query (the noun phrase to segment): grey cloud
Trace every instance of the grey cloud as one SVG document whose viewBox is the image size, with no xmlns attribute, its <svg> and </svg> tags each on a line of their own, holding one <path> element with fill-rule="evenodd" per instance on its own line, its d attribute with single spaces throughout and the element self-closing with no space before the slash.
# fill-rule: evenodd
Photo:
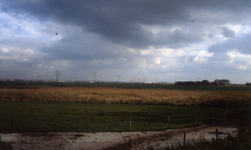
<svg viewBox="0 0 251 150">
<path fill-rule="evenodd" d="M 1 0 L 0 10 L 9 14 L 15 17 L 22 15 L 26 16 L 28 22 L 30 17 L 35 20 L 38 19 L 41 24 L 44 28 L 37 31 L 44 35 L 36 39 L 30 37 L 26 40 L 14 38 L 12 39 L 3 38 L 0 43 L 5 46 L 11 46 L 23 49 L 32 48 L 36 54 L 39 51 L 41 55 L 41 60 L 38 56 L 32 58 L 30 62 L 22 62 L 6 60 L 0 60 L 0 64 L 1 68 L 13 68 L 31 74 L 43 74 L 43 72 L 53 75 L 53 71 L 57 70 L 61 70 L 62 74 L 66 72 L 72 72 L 77 76 L 88 72 L 92 78 L 92 72 L 99 71 L 106 74 L 106 78 L 109 80 L 111 75 L 121 72 L 125 73 L 127 77 L 137 76 L 151 78 L 155 80 L 156 76 L 160 75 L 168 80 L 167 74 L 172 74 L 173 81 L 178 76 L 187 80 L 193 80 L 199 76 L 213 76 L 214 72 L 225 75 L 237 71 L 234 67 L 227 64 L 228 59 L 227 52 L 236 49 L 240 52 L 246 54 L 250 54 L 250 42 L 251 34 L 241 35 L 226 27 L 226 24 L 238 25 L 243 23 L 249 25 L 250 9 L 246 6 L 250 5 L 250 1 L 218 0 L 203 1 L 199 0 L 173 0 L 159 1 L 149 0 L 141 1 L 129 0 L 125 1 L 109 0 L 95 1 L 97 0 L 88 0 L 84 1 L 78 0 L 71 2 L 67 0 L 24 0 L 20 1 L 12 0 Z M 153 58 L 157 56 L 164 57 L 159 54 L 155 53 L 147 55 L 140 55 L 139 50 L 146 49 L 152 46 L 155 48 L 179 48 L 179 50 L 191 44 L 201 46 L 206 44 L 216 42 L 207 50 L 215 55 L 208 59 L 208 63 L 200 64 L 193 63 L 193 57 L 188 57 L 186 63 L 185 56 L 172 56 L 177 62 L 177 66 L 163 68 L 163 61 L 159 64 L 153 64 Z M 219 32 L 216 27 L 220 27 L 220 31 L 223 36 L 229 38 L 224 41 L 216 41 L 216 36 Z M 56 42 L 54 38 L 48 37 L 49 45 L 46 38 L 51 33 L 55 37 L 55 32 L 59 32 L 58 38 L 62 35 L 62 39 Z M 138 60 L 146 60 L 146 64 L 152 68 L 137 67 L 139 62 Z M 42 69 L 37 67 L 38 63 L 53 68 Z M 151 32 L 152 27 L 160 29 L 159 33 Z M 137 52 L 131 53 L 126 50 L 131 47 Z M 59 25 L 60 31 L 54 31 Z M 50 23 L 56 26 L 50 27 Z M 196 20 L 191 23 L 190 20 Z"/>
<path fill-rule="evenodd" d="M 17 47 L 23 49 L 27 48 L 38 49 L 43 45 L 43 43 L 37 40 L 32 39 L 28 37 L 26 38 L 18 38 L 12 37 L 14 38 L 6 38 L 2 40 L 0 40 L 1 47 L 2 46 L 8 46 L 10 45 L 12 47 Z"/>
<path fill-rule="evenodd" d="M 185 7 L 179 3 L 170 2 L 155 3 L 152 1 L 139 2 L 135 1 L 77 1 L 73 3 L 66 1 L 42 1 L 33 2 L 29 1 L 15 2 L 7 0 L 3 10 L 10 11 L 14 10 L 9 10 L 9 7 L 15 8 L 14 12 L 21 13 L 29 13 L 36 16 L 40 19 L 47 19 L 54 18 L 65 23 L 74 23 L 79 25 L 86 29 L 90 30 L 93 32 L 98 33 L 106 37 L 114 39 L 114 40 L 120 37 L 122 37 L 126 39 L 135 37 L 136 31 L 140 29 L 137 24 L 169 24 L 177 22 L 182 18 L 185 19 L 190 15 L 185 11 Z"/>
<path fill-rule="evenodd" d="M 218 28 L 222 31 L 222 34 L 223 36 L 228 38 L 236 36 L 235 35 L 235 31 L 226 27 L 220 27 L 222 28 Z"/>
<path fill-rule="evenodd" d="M 211 46 L 208 50 L 209 52 L 218 53 L 225 53 L 233 50 L 237 50 L 242 53 L 245 54 L 251 54 L 250 48 L 251 46 L 250 40 L 251 38 L 251 34 L 243 34 L 245 35 L 238 36 L 232 37 L 234 38 L 227 39 L 227 40 L 223 42 L 219 42 Z"/>
<path fill-rule="evenodd" d="M 40 78 L 43 75 L 53 75 L 53 72 L 49 69 L 42 68 L 42 69 L 37 66 L 40 63 L 42 63 L 42 60 L 38 58 L 37 58 L 30 61 L 25 62 L 21 62 L 18 60 L 8 60 L 0 61 L 0 71 L 1 73 L 0 78 L 4 79 L 37 79 L 37 75 L 41 75 Z M 47 76 L 43 76 L 45 77 Z"/>
<path fill-rule="evenodd" d="M 38 1 L 20 1 L 4 0 L 4 5 L 2 6 L 2 10 L 10 12 L 21 13 L 27 13 L 37 17 L 42 20 L 53 20 L 69 24 L 75 24 L 80 26 L 84 29 L 100 35 L 114 42 L 133 47 L 146 47 L 150 45 L 159 45 L 152 38 L 152 34 L 141 27 L 143 25 L 181 26 L 180 27 L 187 25 L 192 18 L 191 13 L 204 8 L 204 11 L 231 12 L 235 9 L 235 13 L 242 13 L 244 7 L 249 4 L 245 1 L 238 3 L 235 1 L 230 1 L 224 0 L 220 2 L 216 0 L 210 1 L 203 1 L 203 2 L 195 0 L 189 1 L 184 0 L 172 1 L 162 1 L 158 2 L 150 0 L 146 1 L 110 1 L 76 1 L 72 2 L 59 0 L 49 1 L 44 0 Z M 233 34 L 226 33 L 229 31 L 225 31 L 226 36 L 230 36 Z M 184 42 L 190 39 L 184 38 Z M 196 20 L 194 23 L 200 22 Z M 233 17 L 232 20 L 237 19 Z"/>
<path fill-rule="evenodd" d="M 110 59 L 118 57 L 124 54 L 126 49 L 125 47 L 117 44 L 112 43 L 99 37 L 99 35 L 94 34 L 86 32 L 85 32 L 74 35 L 62 37 L 63 38 L 49 47 L 45 47 L 41 49 L 41 51 L 47 54 L 49 54 L 50 57 L 59 59 L 72 60 L 84 60 L 91 59 L 89 60 L 96 59 Z"/>
<path fill-rule="evenodd" d="M 106 40 L 102 40 L 98 35 L 90 33 L 85 32 L 84 34 L 80 34 L 82 33 L 76 35 L 63 37 L 61 40 L 49 47 L 45 47 L 41 49 L 41 53 L 42 52 L 46 54 L 44 58 L 49 61 L 58 60 L 69 61 L 72 67 L 73 68 L 78 67 L 80 63 L 82 67 L 88 69 L 88 68 L 97 69 L 105 69 L 110 68 L 108 69 L 117 68 L 127 68 L 133 66 L 132 59 L 140 57 L 132 53 L 128 52 L 126 47 L 112 43 Z"/>
</svg>

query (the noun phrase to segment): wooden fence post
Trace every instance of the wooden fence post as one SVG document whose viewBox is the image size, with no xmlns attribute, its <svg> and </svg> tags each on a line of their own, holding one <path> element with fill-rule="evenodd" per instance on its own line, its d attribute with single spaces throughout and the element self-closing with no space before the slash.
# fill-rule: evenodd
<svg viewBox="0 0 251 150">
<path fill-rule="evenodd" d="M 248 128 L 250 132 L 251 130 L 251 126 L 250 122 L 251 120 L 249 117 L 248 119 Z"/>
<path fill-rule="evenodd" d="M 130 115 L 129 127 L 130 131 L 131 129 L 131 117 Z"/>
<path fill-rule="evenodd" d="M 131 139 L 129 139 L 129 150 L 131 149 Z"/>
<path fill-rule="evenodd" d="M 14 131 L 14 122 L 12 118 L 11 123 L 11 129 L 13 133 Z"/>
<path fill-rule="evenodd" d="M 81 118 L 79 118 L 78 123 L 78 128 L 77 132 L 79 132 L 79 131 L 80 126 Z"/>
<path fill-rule="evenodd" d="M 1 134 L 0 137 L 0 150 L 2 150 L 1 138 Z"/>
<path fill-rule="evenodd" d="M 184 147 L 186 143 L 186 132 L 184 132 L 184 136 L 183 145 Z"/>
<path fill-rule="evenodd" d="M 170 116 L 168 116 L 169 128 L 170 126 Z"/>
<path fill-rule="evenodd" d="M 218 140 L 218 129 L 216 127 L 216 140 Z"/>
</svg>

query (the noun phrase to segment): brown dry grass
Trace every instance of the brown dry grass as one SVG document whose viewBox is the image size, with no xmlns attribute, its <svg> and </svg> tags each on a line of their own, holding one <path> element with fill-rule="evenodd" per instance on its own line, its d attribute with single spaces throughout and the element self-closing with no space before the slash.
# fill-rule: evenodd
<svg viewBox="0 0 251 150">
<path fill-rule="evenodd" d="M 251 93 L 236 92 L 230 91 L 232 92 L 224 91 L 226 92 L 206 91 L 185 91 L 179 90 L 157 89 L 127 89 L 117 88 L 117 89 L 105 87 L 41 87 L 33 87 L 35 88 L 18 89 L 14 89 L 4 88 L 0 89 L 0 101 L 5 102 L 35 102 L 39 103 L 58 102 L 69 102 L 92 103 L 116 103 L 149 104 L 160 104 L 175 105 L 198 106 L 213 106 L 217 105 L 218 106 L 222 105 L 226 106 L 235 105 L 244 105 L 249 104 Z"/>
</svg>

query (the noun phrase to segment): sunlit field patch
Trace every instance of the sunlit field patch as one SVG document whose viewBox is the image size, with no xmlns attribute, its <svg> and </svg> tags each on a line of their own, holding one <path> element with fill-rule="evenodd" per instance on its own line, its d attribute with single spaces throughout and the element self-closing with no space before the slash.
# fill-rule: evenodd
<svg viewBox="0 0 251 150">
<path fill-rule="evenodd" d="M 190 90 L 192 91 L 184 90 L 162 89 L 142 89 L 120 88 L 98 87 L 37 87 L 33 88 L 26 89 L 4 88 L 0 88 L 0 101 L 5 102 L 22 102 L 49 103 L 53 102 L 80 103 L 103 103 L 110 104 L 108 103 L 119 104 L 158 104 L 182 106 L 216 106 L 225 105 L 223 106 L 244 105 L 248 104 L 251 96 L 251 92 L 233 91 L 200 91 Z"/>
</svg>

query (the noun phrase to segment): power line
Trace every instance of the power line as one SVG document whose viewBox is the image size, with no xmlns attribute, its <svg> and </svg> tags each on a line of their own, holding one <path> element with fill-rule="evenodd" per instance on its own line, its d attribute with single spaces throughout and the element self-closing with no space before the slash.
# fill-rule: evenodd
<svg viewBox="0 0 251 150">
<path fill-rule="evenodd" d="M 94 82 L 96 82 L 96 80 L 97 72 L 95 72 L 93 73 L 94 77 Z"/>
<path fill-rule="evenodd" d="M 8 71 L 1 69 L 0 70 L 0 78 L 16 79 L 20 79 L 25 78 L 25 79 L 29 78 L 29 80 L 44 80 L 42 79 L 47 78 L 47 80 L 53 80 L 53 76 L 55 77 L 56 75 L 56 81 L 58 81 L 62 78 L 67 79 L 67 78 L 72 81 L 78 79 L 84 80 L 83 76 L 75 76 L 67 74 L 62 74 L 60 70 L 55 70 L 53 74 L 49 75 L 43 74 L 32 74 L 24 73 L 20 72 L 20 73 L 14 71 Z M 94 80 L 96 83 L 97 79 L 98 73 L 96 72 L 93 73 L 94 77 Z"/>
<path fill-rule="evenodd" d="M 59 70 L 56 70 L 56 74 L 55 72 L 56 76 L 56 81 L 58 82 L 59 81 L 58 78 L 60 73 Z"/>
<path fill-rule="evenodd" d="M 118 82 L 120 82 L 120 74 L 118 74 Z"/>
</svg>

